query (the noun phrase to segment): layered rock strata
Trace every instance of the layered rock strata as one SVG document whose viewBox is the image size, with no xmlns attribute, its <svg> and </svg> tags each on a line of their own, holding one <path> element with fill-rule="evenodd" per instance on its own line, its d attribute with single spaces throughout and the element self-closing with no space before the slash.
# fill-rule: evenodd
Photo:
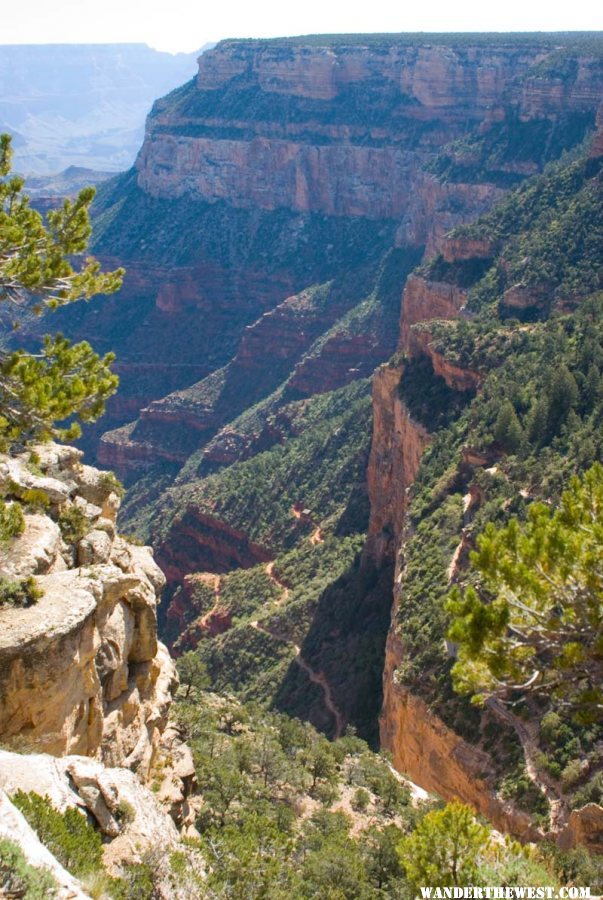
<svg viewBox="0 0 603 900">
<path fill-rule="evenodd" d="M 563 77 L 542 65 L 554 48 L 541 40 L 482 42 L 477 36 L 473 46 L 434 41 L 430 46 L 410 36 L 390 35 L 377 42 L 319 39 L 305 46 L 303 41 L 225 41 L 200 58 L 198 79 L 186 94 L 156 103 L 137 164 L 139 185 L 153 197 L 171 198 L 186 195 L 212 201 L 225 200 L 238 206 L 268 209 L 285 207 L 302 212 L 319 212 L 327 215 L 401 218 L 407 210 L 412 192 L 409 188 L 420 169 L 421 157 L 475 125 L 491 126 L 512 115 L 522 120 L 541 118 L 550 120 L 568 111 L 595 114 L 603 82 L 599 62 L 584 52 L 572 73 Z M 241 115 L 245 94 L 273 99 L 272 106 L 262 101 L 246 116 Z M 358 108 L 364 109 L 361 117 L 353 115 Z"/>
<path fill-rule="evenodd" d="M 446 253 L 447 232 L 490 208 L 505 190 L 581 140 L 593 126 L 603 87 L 601 64 L 585 36 L 476 36 L 472 42 L 443 36 L 385 35 L 264 41 L 225 41 L 200 58 L 198 78 L 154 104 L 135 170 L 104 196 L 98 252 L 128 269 L 123 295 L 78 314 L 81 335 L 91 323 L 103 349 L 117 350 L 122 389 L 110 404 L 105 426 L 114 429 L 102 442 L 101 461 L 134 477 L 158 458 L 175 468 L 240 412 L 236 395 L 225 393 L 218 417 L 196 392 L 183 403 L 179 394 L 236 356 L 241 377 L 265 383 L 270 371 L 260 337 L 268 327 L 284 325 L 282 345 L 291 351 L 292 387 L 300 395 L 337 386 L 386 359 L 370 342 L 329 340 L 334 353 L 304 357 L 308 346 L 294 349 L 281 314 L 287 297 L 356 267 L 377 244 Z M 274 322 L 262 322 L 261 315 L 275 309 Z M 182 432 L 180 443 L 169 437 Z"/>
</svg>

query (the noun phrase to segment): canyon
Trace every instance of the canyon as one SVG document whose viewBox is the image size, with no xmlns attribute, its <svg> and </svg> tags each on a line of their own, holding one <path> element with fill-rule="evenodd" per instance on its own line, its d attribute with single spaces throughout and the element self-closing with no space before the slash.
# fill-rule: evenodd
<svg viewBox="0 0 603 900">
<path fill-rule="evenodd" d="M 361 37 L 330 43 L 226 41 L 200 58 L 198 78 L 154 104 L 134 171 L 100 190 L 94 250 L 108 265 L 117 258 L 128 270 L 120 297 L 64 315 L 75 334 L 94 329 L 100 349 L 116 350 L 122 389 L 107 411 L 101 461 L 122 471 L 139 469 L 157 454 L 178 465 L 239 411 L 226 392 L 224 413 L 207 415 L 205 391 L 192 385 L 231 362 L 255 366 L 245 388 L 258 384 L 246 405 L 257 402 L 297 367 L 300 386 L 315 367 L 312 341 L 363 297 L 350 274 L 362 271 L 367 295 L 381 254 L 392 245 L 418 255 L 439 253 L 451 228 L 486 211 L 509 188 L 579 141 L 593 125 L 602 93 L 599 61 L 577 40 L 557 65 L 553 43 L 544 38 L 458 43 L 448 38 L 424 48 L 408 37 L 387 36 L 366 44 Z M 337 305 L 307 311 L 301 343 L 291 345 L 286 329 L 301 331 L 289 298 L 314 285 L 338 280 L 349 275 Z M 331 342 L 328 387 L 344 378 L 348 353 L 361 363 L 363 350 L 344 338 Z M 367 367 L 388 359 L 396 340 L 387 322 L 382 349 L 369 353 Z M 271 346 L 290 344 L 274 375 Z M 182 390 L 200 394 L 200 398 L 166 397 Z M 438 168 L 451 169 L 452 175 L 441 179 Z M 321 374 L 303 390 L 315 391 Z M 303 69 L 309 83 L 295 81 Z M 399 278 L 400 297 L 405 271 Z"/>
<path fill-rule="evenodd" d="M 123 264 L 128 271 L 121 294 L 56 312 L 61 329 L 117 353 L 121 386 L 104 419 L 87 431 L 83 445 L 92 458 L 122 476 L 128 488 L 119 526 L 153 544 L 156 556 L 115 535 L 116 498 L 99 497 L 99 513 L 67 568 L 56 529 L 28 521 L 35 552 L 31 570 L 49 585 L 40 606 L 55 602 L 32 641 L 34 657 L 61 668 L 50 677 L 63 687 L 48 697 L 22 660 L 28 610 L 10 611 L 12 625 L 0 650 L 11 688 L 0 702 L 0 723 L 9 737 L 48 741 L 48 753 L 91 756 L 106 766 L 133 768 L 147 781 L 162 750 L 174 681 L 173 664 L 157 639 L 157 627 L 176 656 L 192 649 L 202 657 L 214 687 L 308 720 L 335 739 L 348 726 L 389 753 L 396 769 L 427 790 L 468 803 L 498 828 L 526 842 L 548 838 L 566 849 L 582 844 L 600 851 L 602 807 L 591 801 L 571 810 L 557 778 L 549 818 L 537 819 L 505 781 L 513 766 L 526 766 L 528 787 L 549 800 L 532 758 L 515 759 L 536 736 L 492 707 L 477 711 L 453 694 L 449 676 L 455 650 L 446 643 L 442 610 L 449 587 L 465 579 L 476 521 L 482 525 L 534 488 L 505 466 L 505 453 L 470 404 L 480 402 L 493 364 L 482 351 L 496 329 L 509 327 L 501 341 L 527 340 L 549 311 L 575 310 L 589 291 L 544 279 L 506 284 L 521 239 L 494 218 L 512 191 L 535 183 L 548 164 L 582 166 L 580 187 L 599 196 L 603 95 L 600 39 L 579 35 L 490 36 L 371 36 L 223 42 L 200 57 L 197 77 L 154 104 L 134 169 L 99 186 L 93 252 L 109 267 Z M 96 505 L 76 456 L 40 463 Z M 178 825 L 188 822 L 186 750 L 182 750 L 182 787 L 171 807 Z M 61 590 L 79 572 L 68 616 L 61 604 Z M 495 276 L 502 296 L 479 307 Z M 166 579 L 166 600 L 157 613 L 156 595 Z M 506 494 L 489 494 L 491 483 L 505 482 Z M 463 343 L 463 326 L 479 335 Z"/>
<path fill-rule="evenodd" d="M 547 40 L 526 37 L 513 42 L 435 40 L 431 46 L 418 46 L 410 38 L 342 41 L 224 42 L 200 58 L 198 79 L 155 103 L 135 169 L 110 191 L 100 192 L 96 251 L 108 261 L 124 263 L 131 273 L 120 298 L 81 314 L 76 327 L 83 330 L 93 321 L 102 347 L 115 338 L 123 389 L 107 415 L 109 427 L 97 445 L 102 464 L 116 469 L 132 487 L 124 518 L 158 546 L 158 557 L 176 598 L 167 619 L 197 629 L 177 588 L 189 574 L 258 567 L 281 554 L 297 537 L 278 537 L 269 529 L 249 529 L 250 512 L 228 513 L 229 502 L 213 500 L 211 484 L 292 440 L 304 440 L 303 404 L 337 392 L 377 370 L 373 383 L 373 438 L 364 481 L 370 508 L 360 570 L 383 573 L 370 617 L 380 618 L 388 593 L 404 581 L 400 550 L 404 544 L 409 493 L 434 426 L 414 420 L 399 391 L 405 368 L 422 360 L 456 397 L 472 396 L 480 384 L 480 372 L 456 363 L 437 350 L 429 322 L 466 318 L 467 288 L 446 271 L 485 272 L 496 252 L 492 240 L 455 235 L 454 229 L 490 211 L 507 192 L 584 138 L 600 118 L 603 78 L 600 60 L 578 41 L 558 56 Z M 421 706 L 422 700 L 395 685 L 401 658 L 394 620 L 386 648 L 381 741 L 409 776 L 449 797 L 461 795 L 504 828 L 526 836 L 532 827 L 524 815 L 494 801 L 492 787 L 476 787 L 476 771 L 487 767 L 482 752 L 466 744 L 452 753 L 457 737 Z M 310 665 L 336 681 L 341 677 L 325 646 L 313 647 L 312 626 L 300 646 Z M 436 258 L 444 275 L 410 274 L 419 261 Z M 419 728 L 415 748 L 433 741 L 434 751 L 414 752 L 411 722 Z M 335 702 L 353 718 L 348 698 L 335 689 Z M 228 642 L 231 623 L 226 617 L 215 633 Z M 119 336 L 115 328 L 117 305 L 125 310 Z M 395 351 L 408 362 L 386 362 Z M 507 291 L 508 309 L 519 307 Z M 310 504 L 319 525 L 324 517 Z"/>
</svg>

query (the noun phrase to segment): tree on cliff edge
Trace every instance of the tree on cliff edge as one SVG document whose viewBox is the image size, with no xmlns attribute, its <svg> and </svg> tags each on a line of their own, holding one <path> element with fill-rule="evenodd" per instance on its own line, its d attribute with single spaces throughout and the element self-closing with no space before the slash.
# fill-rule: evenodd
<svg viewBox="0 0 603 900">
<path fill-rule="evenodd" d="M 77 271 L 69 259 L 85 252 L 91 231 L 89 209 L 94 196 L 94 188 L 86 188 L 72 201 L 66 199 L 60 207 L 48 213 L 45 222 L 39 213 L 30 207 L 28 198 L 23 192 L 24 180 L 10 173 L 12 154 L 10 135 L 1 135 L 0 140 L 0 302 L 13 307 L 15 320 L 28 311 L 38 314 L 100 293 L 107 294 L 119 290 L 124 270 L 103 273 L 97 261 L 88 257 Z M 45 336 L 39 353 L 0 350 L 0 449 L 6 450 L 14 445 L 51 438 L 72 439 L 80 435 L 78 419 L 82 422 L 94 421 L 103 411 L 106 399 L 116 390 L 118 379 L 110 370 L 113 354 L 98 357 L 87 342 L 73 344 L 61 335 Z"/>
<path fill-rule="evenodd" d="M 491 696 L 506 699 L 513 695 L 530 693 L 552 698 L 578 721 L 587 722 L 603 719 L 603 467 L 597 463 L 581 478 L 573 477 L 555 510 L 542 503 L 531 504 L 524 526 L 514 518 L 503 529 L 488 525 L 470 559 L 476 584 L 463 592 L 456 587 L 447 605 L 454 618 L 448 637 L 459 645 L 458 659 L 452 671 L 456 690 L 475 694 L 478 703 Z"/>
</svg>

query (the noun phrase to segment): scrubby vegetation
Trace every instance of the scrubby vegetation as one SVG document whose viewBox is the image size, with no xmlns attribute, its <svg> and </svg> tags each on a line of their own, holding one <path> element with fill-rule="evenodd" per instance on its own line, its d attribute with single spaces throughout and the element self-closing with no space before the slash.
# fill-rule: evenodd
<svg viewBox="0 0 603 900">
<path fill-rule="evenodd" d="M 557 882 L 554 866 L 535 850 L 526 850 L 509 841 L 503 848 L 492 842 L 489 828 L 476 822 L 469 808 L 457 804 L 437 809 L 433 801 L 412 801 L 410 791 L 385 757 L 371 752 L 366 744 L 351 734 L 330 743 L 309 725 L 251 704 L 243 705 L 228 696 L 196 692 L 177 701 L 178 718 L 193 749 L 201 797 L 196 823 L 201 835 L 199 846 L 210 866 L 205 888 L 208 897 L 271 898 L 358 898 L 364 900 L 383 898 L 412 898 L 417 884 L 511 883 L 515 874 L 521 872 L 527 883 L 537 885 Z"/>
<path fill-rule="evenodd" d="M 50 873 L 43 869 L 30 865 L 19 845 L 15 842 L 6 838 L 0 838 L 0 891 L 4 897 L 13 898 L 23 898 L 23 900 L 47 900 L 58 896 L 58 886 Z"/>
<path fill-rule="evenodd" d="M 412 489 L 398 619 L 406 653 L 396 677 L 424 697 L 448 724 L 489 749 L 499 770 L 499 790 L 546 822 L 549 810 L 525 770 L 521 754 L 516 759 L 509 747 L 488 737 L 492 713 L 478 714 L 452 691 L 450 671 L 467 634 L 454 629 L 445 643 L 451 617 L 461 607 L 445 608 L 451 580 L 467 587 L 469 598 L 479 576 L 466 565 L 478 535 L 484 533 L 482 563 L 502 566 L 510 577 L 531 567 L 538 553 L 522 568 L 522 540 L 527 548 L 539 514 L 545 532 L 550 513 L 546 507 L 532 505 L 536 499 L 555 506 L 573 476 L 603 459 L 601 373 L 603 369 L 603 296 L 601 292 L 600 225 L 601 179 L 599 165 L 582 157 L 563 161 L 508 196 L 483 221 L 458 229 L 456 237 L 489 241 L 493 250 L 488 270 L 463 268 L 461 276 L 475 314 L 454 322 L 429 323 L 435 349 L 454 364 L 481 373 L 481 384 L 475 397 L 466 394 L 463 404 L 443 404 L 444 417 L 434 419 L 435 432 Z M 525 720 L 536 717 L 552 724 L 541 732 L 539 768 L 571 806 L 598 792 L 600 726 L 568 723 L 562 690 L 522 701 L 511 692 L 514 714 Z M 591 537 L 585 536 L 584 550 L 595 569 L 601 563 L 600 512 L 595 512 Z M 491 581 L 483 595 L 483 622 L 474 619 L 476 648 L 496 607 L 489 603 L 496 594 Z M 424 276 L 455 282 L 460 272 L 440 259 L 422 269 Z M 523 322 L 513 318 L 504 293 L 519 281 L 523 291 Z M 425 361 L 422 373 L 426 395 L 446 393 Z M 554 665 L 568 665 L 573 651 L 577 667 L 581 651 L 571 642 L 557 653 Z M 400 387 L 418 419 L 422 413 L 413 393 L 413 382 L 408 375 Z M 554 553 L 563 574 L 544 568 L 542 577 L 566 578 L 561 543 Z M 600 588 L 590 579 L 596 597 L 588 625 L 596 635 Z M 495 534 L 509 537 L 507 564 L 493 544 Z M 458 683 L 470 675 L 464 648 L 455 669 Z M 498 677 L 511 660 L 503 645 L 497 647 Z M 510 683 L 518 685 L 530 679 L 526 660 L 525 678 L 506 672 Z M 582 552 L 576 547 L 569 556 L 579 566 Z M 555 250 L 548 238 L 555 233 Z M 513 516 L 519 524 L 507 526 Z"/>
<path fill-rule="evenodd" d="M 0 609 L 4 606 L 17 607 L 27 607 L 32 605 L 43 596 L 43 592 L 36 582 L 35 578 L 32 576 L 22 579 L 14 579 L 4 576 L 0 576 Z"/>
<path fill-rule="evenodd" d="M 41 841 L 63 867 L 79 881 L 88 896 L 102 900 L 152 900 L 159 896 L 174 896 L 175 891 L 191 885 L 191 890 L 184 895 L 191 898 L 201 896 L 202 881 L 196 876 L 196 868 L 184 851 L 167 855 L 160 849 L 144 852 L 142 862 L 123 864 L 118 877 L 110 875 L 103 862 L 103 836 L 80 809 L 71 807 L 61 812 L 54 807 L 50 799 L 31 792 L 19 791 L 12 796 L 13 803 L 23 814 Z M 33 869 L 24 862 L 20 854 L 0 839 L 0 888 L 4 879 L 30 893 L 6 893 L 7 897 L 24 897 L 28 900 L 43 900 L 55 896 L 53 879 L 42 871 Z M 123 809 L 119 820 L 126 823 L 131 810 Z"/>
<path fill-rule="evenodd" d="M 53 806 L 49 798 L 37 794 L 18 791 L 12 798 L 14 804 L 23 814 L 40 839 L 60 863 L 77 878 L 82 878 L 102 868 L 102 841 L 100 833 L 89 825 L 84 814 L 76 808 L 69 808 L 63 813 L 58 812 Z"/>
</svg>

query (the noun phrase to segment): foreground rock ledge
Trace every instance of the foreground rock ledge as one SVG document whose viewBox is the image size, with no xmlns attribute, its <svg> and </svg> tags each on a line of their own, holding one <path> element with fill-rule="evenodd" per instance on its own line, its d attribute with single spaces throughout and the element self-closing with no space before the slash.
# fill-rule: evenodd
<svg viewBox="0 0 603 900">
<path fill-rule="evenodd" d="M 38 749 L 56 756 L 76 754 L 97 758 L 108 765 L 129 767 L 146 779 L 165 726 L 177 680 L 174 664 L 165 648 L 157 642 L 156 609 L 164 579 L 148 548 L 132 545 L 116 534 L 115 522 L 119 501 L 112 476 L 81 464 L 79 450 L 50 444 L 37 448 L 36 455 L 0 456 L 0 484 L 7 502 L 22 502 L 24 491 L 40 491 L 46 498 L 46 510 L 31 513 L 25 504 L 25 531 L 0 548 L 0 575 L 11 578 L 34 577 L 44 596 L 29 608 L 0 607 L 0 735 L 4 743 L 21 750 Z M 73 533 L 63 523 L 71 516 L 80 525 Z"/>
</svg>

